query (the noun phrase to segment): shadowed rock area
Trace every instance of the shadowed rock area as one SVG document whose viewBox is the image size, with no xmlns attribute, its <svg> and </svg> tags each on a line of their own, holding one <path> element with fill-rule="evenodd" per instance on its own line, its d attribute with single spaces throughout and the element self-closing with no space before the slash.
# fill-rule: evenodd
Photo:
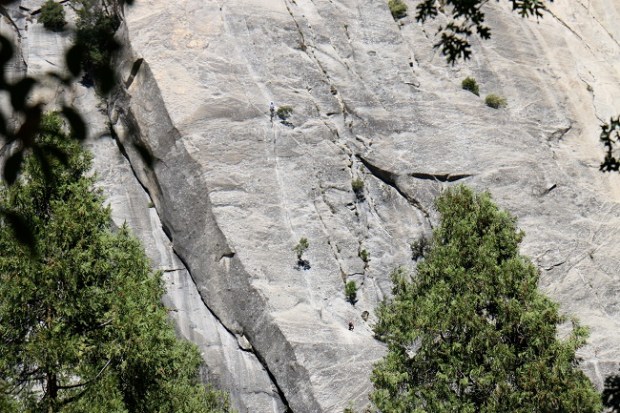
<svg viewBox="0 0 620 413">
<path fill-rule="evenodd" d="M 234 405 L 242 412 L 341 412 L 351 401 L 358 410 L 368 404 L 371 365 L 384 355 L 384 346 L 372 337 L 373 308 L 390 293 L 389 271 L 398 266 L 414 267 L 409 245 L 431 230 L 437 219 L 432 200 L 446 186 L 462 183 L 491 192 L 498 204 L 517 216 L 526 236 L 522 250 L 541 268 L 541 289 L 591 330 L 589 344 L 581 350 L 582 367 L 599 388 L 620 363 L 620 296 L 619 270 L 620 178 L 597 171 L 603 153 L 598 141 L 598 125 L 620 110 L 620 10 L 614 0 L 555 1 L 541 21 L 524 20 L 510 10 L 509 2 L 488 3 L 492 40 L 475 42 L 473 60 L 451 67 L 432 47 L 437 23 L 421 26 L 412 15 L 416 2 L 408 1 L 410 16 L 395 22 L 385 2 L 372 0 L 177 0 L 138 0 L 126 10 L 118 35 L 125 47 L 116 64 L 123 84 L 107 104 L 107 113 L 124 155 L 109 138 L 94 142 L 97 172 L 113 206 L 117 224 L 127 219 L 146 246 L 155 265 L 167 272 L 168 304 L 181 334 L 199 344 L 208 366 L 205 376 L 232 392 Z M 307 270 L 297 269 L 293 248 L 305 236 L 309 241 Z M 290 119 L 269 118 L 269 102 L 294 108 Z M 485 106 L 483 97 L 491 92 L 506 97 L 509 106 L 498 110 Z M 461 89 L 461 81 L 469 75 L 479 82 L 481 98 Z M 344 283 L 353 279 L 359 287 L 355 306 L 345 300 Z M 155 158 L 154 165 L 146 165 L 130 143 L 141 142 Z M 25 63 L 50 61 L 26 41 Z M 33 22 L 23 38 L 55 38 Z M 94 110 L 89 119 L 104 126 L 105 117 Z M 82 96 L 85 108 L 95 106 L 95 97 Z M 357 195 L 351 187 L 356 178 L 365 183 Z M 50 40 L 61 54 L 64 41 Z M 366 263 L 360 256 L 362 249 L 370 254 Z M 156 209 L 148 208 L 149 195 Z"/>
</svg>

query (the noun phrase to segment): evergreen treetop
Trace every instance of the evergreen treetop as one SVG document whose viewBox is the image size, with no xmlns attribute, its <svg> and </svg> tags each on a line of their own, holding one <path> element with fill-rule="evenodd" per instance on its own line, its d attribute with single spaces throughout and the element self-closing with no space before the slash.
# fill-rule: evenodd
<svg viewBox="0 0 620 413">
<path fill-rule="evenodd" d="M 436 202 L 442 219 L 433 236 L 432 246 L 426 259 L 420 262 L 416 276 L 411 282 L 403 270 L 393 272 L 393 300 L 380 305 L 375 333 L 389 345 L 386 357 L 376 365 L 371 378 L 376 388 L 370 398 L 382 412 L 597 412 L 601 410 L 600 397 L 584 374 L 578 369 L 575 351 L 585 343 L 588 332 L 574 320 L 571 335 L 565 340 L 557 339 L 557 326 L 567 320 L 558 312 L 558 305 L 537 291 L 539 275 L 533 264 L 517 251 L 524 234 L 516 228 L 515 219 L 495 205 L 488 194 L 477 194 L 465 187 L 459 186 L 446 191 Z"/>
<path fill-rule="evenodd" d="M 41 157 L 31 155 L 26 158 L 23 174 L 14 185 L 1 191 L 0 207 L 23 214 L 36 239 L 34 256 L 28 246 L 17 242 L 8 223 L 0 220 L 0 409 L 4 412 L 34 412 L 203 413 L 228 411 L 227 399 L 221 393 L 205 389 L 198 381 L 198 368 L 202 360 L 194 346 L 177 338 L 160 300 L 164 291 L 160 273 L 153 273 L 141 246 L 125 227 L 112 232 L 109 208 L 103 208 L 101 193 L 93 188 L 94 178 L 83 176 L 90 166 L 90 156 L 75 142 L 64 137 L 59 116 L 51 115 L 43 118 L 43 131 L 38 138 L 41 145 L 57 148 Z"/>
</svg>

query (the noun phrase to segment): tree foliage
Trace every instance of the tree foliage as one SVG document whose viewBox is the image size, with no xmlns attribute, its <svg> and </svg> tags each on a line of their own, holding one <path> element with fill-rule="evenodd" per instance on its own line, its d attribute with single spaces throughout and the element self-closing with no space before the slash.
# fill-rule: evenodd
<svg viewBox="0 0 620 413">
<path fill-rule="evenodd" d="M 0 109 L 0 135 L 10 155 L 6 159 L 3 166 L 1 180 L 9 185 L 13 184 L 23 167 L 25 153 L 29 152 L 38 158 L 45 176 L 48 176 L 49 162 L 51 158 L 63 159 L 62 149 L 48 143 L 43 147 L 35 137 L 42 129 L 41 121 L 43 108 L 46 104 L 39 99 L 33 101 L 27 98 L 33 90 L 51 85 L 55 88 L 69 87 L 83 75 L 86 84 L 95 83 L 100 95 L 106 96 L 118 82 L 110 63 L 113 54 L 120 46 L 114 39 L 114 32 L 118 26 L 121 17 L 113 13 L 123 6 L 132 4 L 134 0 L 112 0 L 104 3 L 104 8 L 94 0 L 72 0 L 78 9 L 78 19 L 74 45 L 67 52 L 65 56 L 66 70 L 48 72 L 40 77 L 24 76 L 9 76 L 6 70 L 15 56 L 14 47 L 11 40 L 0 33 L 0 92 L 6 92 L 9 98 L 9 105 L 3 105 Z M 0 215 L 14 230 L 19 241 L 33 249 L 35 248 L 35 240 L 25 221 L 25 217 L 7 210 L 0 209 Z M 77 110 L 69 104 L 62 105 L 61 113 L 71 126 L 70 138 L 79 141 L 86 139 L 88 132 L 86 124 Z M 154 159 L 148 150 L 139 142 L 131 143 L 147 165 L 152 165 Z M 11 23 L 10 14 L 4 6 L 13 1 L 9 0 L 0 3 L 0 11 Z"/>
<path fill-rule="evenodd" d="M 73 0 L 78 6 L 76 28 L 75 52 L 79 59 L 87 81 L 98 81 L 98 86 L 107 91 L 114 86 L 115 77 L 110 65 L 112 54 L 120 48 L 120 45 L 113 36 L 120 24 L 120 17 L 108 11 L 101 6 L 97 0 Z"/>
<path fill-rule="evenodd" d="M 600 166 L 600 170 L 606 172 L 614 171 L 617 172 L 620 170 L 620 161 L 615 154 L 615 149 L 620 141 L 620 116 L 615 118 L 611 118 L 609 123 L 601 124 L 601 129 L 600 140 L 605 147 L 605 157 Z"/>
<path fill-rule="evenodd" d="M 516 229 L 514 217 L 496 207 L 488 194 L 477 194 L 464 187 L 456 187 L 445 192 L 436 203 L 442 219 L 433 236 L 432 247 L 426 259 L 419 262 L 416 278 L 409 282 L 403 270 L 395 271 L 392 277 L 394 299 L 379 306 L 375 333 L 388 344 L 388 355 L 376 365 L 371 377 L 375 388 L 370 398 L 382 412 L 596 412 L 601 410 L 601 400 L 590 382 L 577 367 L 576 350 L 585 343 L 587 332 L 574 321 L 572 331 L 566 340 L 557 340 L 557 326 L 566 319 L 558 313 L 558 305 L 537 291 L 538 271 L 530 261 L 519 254 L 518 247 L 524 234 Z"/>
<path fill-rule="evenodd" d="M 421 0 L 417 6 L 416 19 L 421 22 L 436 18 L 440 12 L 447 14 L 451 20 L 444 26 L 440 26 L 438 32 L 440 39 L 434 46 L 439 48 L 449 63 L 453 64 L 460 59 L 469 59 L 471 55 L 471 47 L 469 39 L 475 32 L 481 39 L 490 39 L 492 30 L 484 23 L 486 15 L 483 9 L 487 6 L 488 0 Z M 538 18 L 542 17 L 545 7 L 545 0 L 509 0 L 512 5 L 512 9 L 517 12 L 523 17 L 534 16 Z"/>
<path fill-rule="evenodd" d="M 222 394 L 206 389 L 198 383 L 198 369 L 201 359 L 196 348 L 189 343 L 178 340 L 160 300 L 164 291 L 160 274 L 151 272 L 149 263 L 140 244 L 125 227 L 112 232 L 110 210 L 103 207 L 101 194 L 93 188 L 94 178 L 84 176 L 90 166 L 90 157 L 77 143 L 63 135 L 61 119 L 56 115 L 43 117 L 38 144 L 59 147 L 66 155 L 63 161 L 53 158 L 44 170 L 36 156 L 26 156 L 23 175 L 11 186 L 2 188 L 0 205 L 25 217 L 29 229 L 37 239 L 34 257 L 27 246 L 16 241 L 6 220 L 0 220 L 0 407 L 3 412 L 17 412 L 172 413 L 227 412 L 227 400 Z"/>
<path fill-rule="evenodd" d="M 62 30 L 66 23 L 65 16 L 64 8 L 62 4 L 58 3 L 53 0 L 47 0 L 41 7 L 39 16 L 38 21 L 44 25 L 44 27 L 50 30 L 57 31 Z"/>
</svg>

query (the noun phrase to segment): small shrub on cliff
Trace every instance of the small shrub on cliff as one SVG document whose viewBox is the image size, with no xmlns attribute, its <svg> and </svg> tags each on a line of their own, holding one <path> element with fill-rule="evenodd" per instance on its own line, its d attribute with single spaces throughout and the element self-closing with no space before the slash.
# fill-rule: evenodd
<svg viewBox="0 0 620 413">
<path fill-rule="evenodd" d="M 462 88 L 465 90 L 469 91 L 474 94 L 478 96 L 479 96 L 479 86 L 474 78 L 470 77 L 466 77 L 462 82 Z"/>
<path fill-rule="evenodd" d="M 310 269 L 310 265 L 308 261 L 303 258 L 303 254 L 309 247 L 309 243 L 306 237 L 302 237 L 299 241 L 297 245 L 292 249 L 296 253 L 297 259 L 296 269 L 303 269 L 305 270 Z"/>
<path fill-rule="evenodd" d="M 358 200 L 362 201 L 364 198 L 364 192 L 363 194 L 364 186 L 364 182 L 362 179 L 358 178 L 352 181 L 351 185 L 354 192 Z"/>
<path fill-rule="evenodd" d="M 65 13 L 63 5 L 52 0 L 47 0 L 41 7 L 39 15 L 38 20 L 46 29 L 54 31 L 60 31 L 65 26 L 66 22 L 65 17 Z"/>
<path fill-rule="evenodd" d="M 410 247 L 412 255 L 412 260 L 417 261 L 420 259 L 425 257 L 428 253 L 430 249 L 430 243 L 426 236 L 423 235 L 418 239 L 414 241 L 410 244 Z"/>
<path fill-rule="evenodd" d="M 350 281 L 345 284 L 345 295 L 346 299 L 350 304 L 354 305 L 357 301 L 357 286 L 355 282 L 356 281 Z"/>
<path fill-rule="evenodd" d="M 363 263 L 368 263 L 370 260 L 370 255 L 366 249 L 362 249 L 359 253 L 359 257 L 365 262 Z"/>
<path fill-rule="evenodd" d="M 490 107 L 496 109 L 502 108 L 507 106 L 507 101 L 504 97 L 494 94 L 490 94 L 486 96 L 485 100 L 485 104 Z"/>
<path fill-rule="evenodd" d="M 291 116 L 293 112 L 293 108 L 291 106 L 287 105 L 283 105 L 277 108 L 276 114 L 281 120 L 285 121 Z"/>
<path fill-rule="evenodd" d="M 395 20 L 405 17 L 407 14 L 407 5 L 401 0 L 389 0 L 388 2 L 388 6 L 392 15 Z"/>
</svg>

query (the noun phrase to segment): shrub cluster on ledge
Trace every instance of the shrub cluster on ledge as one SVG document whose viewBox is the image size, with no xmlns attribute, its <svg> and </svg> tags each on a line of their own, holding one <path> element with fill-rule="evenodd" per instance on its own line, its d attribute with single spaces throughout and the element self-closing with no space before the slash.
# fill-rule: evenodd
<svg viewBox="0 0 620 413">
<path fill-rule="evenodd" d="M 392 15 L 395 20 L 405 17 L 407 14 L 407 5 L 401 0 L 389 0 L 388 2 L 388 6 Z"/>
<path fill-rule="evenodd" d="M 359 253 L 359 257 L 361 258 L 363 262 L 367 264 L 370 260 L 370 254 L 366 249 L 362 249 Z"/>
<path fill-rule="evenodd" d="M 364 199 L 364 181 L 359 178 L 355 178 L 351 183 L 352 190 L 353 190 L 356 196 L 356 197 L 359 201 L 363 201 Z"/>
<path fill-rule="evenodd" d="M 462 82 L 462 89 L 469 91 L 474 94 L 478 96 L 479 96 L 479 86 L 477 82 L 474 78 L 470 77 L 466 77 Z"/>
<path fill-rule="evenodd" d="M 63 5 L 52 0 L 47 0 L 41 7 L 39 16 L 38 20 L 46 29 L 54 31 L 61 31 L 66 24 L 65 13 Z"/>
<path fill-rule="evenodd" d="M 496 109 L 502 108 L 507 106 L 507 102 L 506 98 L 503 97 L 496 94 L 490 94 L 486 96 L 485 100 L 485 104 L 490 107 Z"/>
<path fill-rule="evenodd" d="M 297 262 L 295 268 L 300 269 L 307 270 L 311 268 L 309 261 L 303 258 L 303 254 L 309 247 L 309 243 L 306 237 L 301 237 L 297 245 L 292 249 L 296 254 L 297 258 Z"/>
</svg>

